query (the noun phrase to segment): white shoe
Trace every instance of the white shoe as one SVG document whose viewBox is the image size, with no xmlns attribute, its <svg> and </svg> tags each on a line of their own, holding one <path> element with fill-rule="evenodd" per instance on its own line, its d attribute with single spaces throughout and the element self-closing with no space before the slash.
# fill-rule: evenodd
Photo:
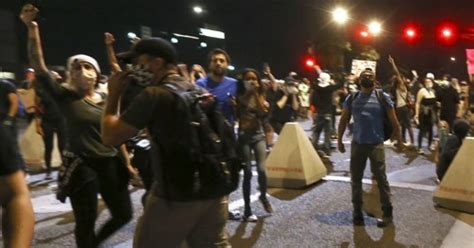
<svg viewBox="0 0 474 248">
<path fill-rule="evenodd" d="M 424 155 L 425 154 L 423 150 L 422 149 L 418 149 L 418 154 L 420 155 Z"/>
</svg>

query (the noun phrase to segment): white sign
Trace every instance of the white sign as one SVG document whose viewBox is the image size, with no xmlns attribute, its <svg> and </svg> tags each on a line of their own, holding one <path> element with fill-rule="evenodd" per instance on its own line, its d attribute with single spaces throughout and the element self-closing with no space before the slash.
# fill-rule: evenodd
<svg viewBox="0 0 474 248">
<path fill-rule="evenodd" d="M 354 59 L 352 62 L 352 66 L 351 73 L 355 74 L 353 75 L 359 76 L 361 72 L 367 68 L 371 68 L 374 73 L 376 72 L 376 66 L 377 62 L 376 61 L 364 60 L 358 60 Z"/>
</svg>

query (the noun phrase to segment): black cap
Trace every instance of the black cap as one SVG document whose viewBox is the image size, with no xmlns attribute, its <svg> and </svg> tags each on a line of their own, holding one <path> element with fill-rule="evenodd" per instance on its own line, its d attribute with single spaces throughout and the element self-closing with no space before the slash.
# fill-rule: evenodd
<svg viewBox="0 0 474 248">
<path fill-rule="evenodd" d="M 139 41 L 134 45 L 130 51 L 126 52 L 120 53 L 116 55 L 118 59 L 126 63 L 130 63 L 132 59 L 144 54 L 150 55 L 150 56 L 163 58 L 167 63 L 171 63 L 176 64 L 177 62 L 177 52 L 173 45 L 166 40 L 161 38 L 157 38 L 149 38 L 143 39 Z"/>
</svg>

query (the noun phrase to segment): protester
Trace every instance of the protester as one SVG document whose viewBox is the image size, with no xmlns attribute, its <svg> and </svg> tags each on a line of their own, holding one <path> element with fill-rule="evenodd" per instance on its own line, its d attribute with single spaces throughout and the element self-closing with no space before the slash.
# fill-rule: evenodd
<svg viewBox="0 0 474 248">
<path fill-rule="evenodd" d="M 182 91 L 195 92 L 197 88 L 191 83 L 186 81 L 179 75 L 176 63 L 177 57 L 175 48 L 168 42 L 160 38 L 150 38 L 139 41 L 128 53 L 135 65 L 145 69 L 153 75 L 151 86 L 144 89 L 135 99 L 123 115 L 118 116 L 118 106 L 120 97 L 130 79 L 128 75 L 133 72 L 118 73 L 109 80 L 109 96 L 105 113 L 102 119 L 102 137 L 105 143 L 117 145 L 124 142 L 133 136 L 140 130 L 147 127 L 154 143 L 154 169 L 155 173 L 152 191 L 148 196 L 144 212 L 137 225 L 134 242 L 134 247 L 179 247 L 182 241 L 186 241 L 189 247 L 230 247 L 225 229 L 228 205 L 228 196 L 220 195 L 214 198 L 190 198 L 181 194 L 182 190 L 187 193 L 189 188 L 198 189 L 200 185 L 193 176 L 191 180 L 185 180 L 181 177 L 189 175 L 188 147 L 192 144 L 184 143 L 193 137 L 183 137 L 188 130 L 181 129 L 183 112 L 178 111 L 178 106 L 183 106 L 177 93 Z M 211 70 L 217 62 L 220 72 L 226 60 L 225 55 L 221 61 L 212 62 Z M 213 60 L 220 60 L 222 53 L 216 53 Z M 175 188 L 176 184 L 181 183 L 190 187 Z M 184 123 L 187 128 L 192 123 Z M 233 137 L 232 129 L 230 136 Z"/>
<path fill-rule="evenodd" d="M 33 83 L 35 79 L 35 70 L 32 68 L 27 68 L 25 71 L 25 80 L 20 83 L 17 88 L 19 89 L 23 89 L 25 90 L 29 89 L 33 87 Z"/>
<path fill-rule="evenodd" d="M 129 175 L 127 169 L 118 155 L 117 149 L 102 143 L 100 135 L 100 120 L 105 102 L 105 94 L 99 94 L 95 90 L 99 81 L 101 71 L 97 62 L 94 58 L 86 55 L 76 55 L 69 58 L 67 62 L 68 73 L 70 77 L 66 85 L 59 85 L 50 75 L 44 61 L 38 25 L 34 20 L 39 12 L 33 5 L 28 4 L 23 7 L 20 17 L 28 29 L 28 52 L 30 63 L 37 73 L 37 86 L 49 93 L 59 106 L 66 120 L 68 135 L 68 159 L 63 165 L 59 178 L 58 198 L 64 202 L 65 197 L 70 197 L 76 223 L 75 230 L 77 247 L 96 247 L 124 225 L 132 218 L 132 212 L 130 196 L 127 188 Z M 106 222 L 96 236 L 95 231 L 95 222 L 97 217 L 98 193 L 100 193 L 111 213 L 111 219 Z"/>
<path fill-rule="evenodd" d="M 215 97 L 217 104 L 217 109 L 221 112 L 233 127 L 235 123 L 235 113 L 234 109 L 235 105 L 235 99 L 237 92 L 237 80 L 226 76 L 227 71 L 231 61 L 230 57 L 227 52 L 221 49 L 214 49 L 208 54 L 209 72 L 207 76 L 196 81 L 197 85 L 205 89 Z M 229 218 L 233 220 L 238 220 L 242 217 L 238 211 L 229 211 Z M 198 69 L 200 75 L 204 75 L 202 70 Z"/>
<path fill-rule="evenodd" d="M 17 134 L 15 124 L 15 118 L 18 108 L 18 97 L 16 93 L 16 89 L 14 85 L 4 80 L 0 80 L 0 203 L 2 210 L 2 234 L 5 247 L 14 247 L 25 248 L 30 247 L 34 229 L 34 216 L 28 188 L 25 182 L 24 164 L 17 142 Z"/>
<path fill-rule="evenodd" d="M 353 95 L 349 95 L 344 103 L 344 107 L 338 129 L 338 148 L 340 152 L 345 153 L 345 147 L 342 141 L 343 136 L 351 115 L 354 117 L 354 126 L 353 137 L 351 147 L 351 153 L 350 166 L 352 187 L 353 219 L 354 225 L 364 225 L 364 218 L 362 210 L 363 201 L 362 196 L 362 180 L 368 157 L 371 163 L 371 170 L 375 178 L 380 194 L 380 200 L 382 207 L 383 217 L 377 220 L 378 227 L 384 227 L 392 223 L 393 213 L 393 209 L 390 197 L 390 189 L 385 170 L 384 131 L 384 125 L 385 111 L 393 129 L 393 133 L 396 135 L 400 149 L 403 146 L 400 138 L 400 128 L 395 113 L 392 101 L 388 95 L 375 89 L 375 74 L 371 71 L 366 70 L 361 73 L 360 80 L 361 91 Z"/>
<path fill-rule="evenodd" d="M 441 107 L 440 110 L 440 120 L 444 120 L 448 123 L 450 127 L 453 127 L 454 120 L 456 119 L 458 112 L 460 108 L 460 97 L 458 92 L 456 88 L 457 84 L 455 79 L 450 80 L 448 79 L 442 82 L 442 84 L 437 92 L 437 101 L 440 102 Z"/>
<path fill-rule="evenodd" d="M 419 129 L 418 140 L 418 154 L 424 154 L 422 147 L 422 141 L 424 136 L 428 133 L 428 148 L 432 150 L 433 132 L 433 125 L 437 122 L 436 99 L 436 95 L 433 89 L 434 84 L 433 79 L 427 77 L 424 81 L 424 87 L 419 90 L 417 96 L 416 101 L 415 114 L 414 118 L 417 125 Z"/>
<path fill-rule="evenodd" d="M 208 54 L 209 70 L 209 74 L 205 77 L 196 81 L 196 84 L 202 87 L 215 96 L 218 104 L 218 108 L 224 115 L 231 125 L 233 125 L 235 120 L 235 114 L 232 102 L 236 95 L 237 85 L 237 80 L 226 76 L 228 68 L 231 62 L 230 57 L 227 52 L 221 49 L 214 49 Z"/>
<path fill-rule="evenodd" d="M 319 149 L 319 138 L 322 131 L 324 131 L 324 144 L 320 150 L 325 158 L 329 158 L 331 151 L 331 136 L 332 132 L 333 98 L 333 93 L 339 89 L 343 85 L 343 81 L 340 81 L 335 84 L 332 84 L 331 77 L 328 73 L 320 72 L 317 84 L 314 85 L 311 100 L 316 109 L 316 115 L 315 126 L 313 129 L 312 140 L 315 147 Z"/>
<path fill-rule="evenodd" d="M 206 77 L 206 73 L 204 69 L 203 69 L 201 65 L 195 64 L 192 67 L 190 75 L 191 82 L 194 83 L 198 80 L 204 79 Z"/>
<path fill-rule="evenodd" d="M 394 85 L 391 91 L 392 97 L 394 98 L 394 102 L 396 107 L 395 112 L 396 110 L 397 117 L 400 122 L 403 142 L 406 143 L 405 134 L 408 129 L 410 140 L 410 145 L 414 145 L 414 135 L 411 124 L 411 114 L 409 106 L 413 105 L 408 87 L 402 77 L 393 58 L 389 55 L 389 61 L 395 73 Z"/>
<path fill-rule="evenodd" d="M 295 121 L 297 116 L 297 111 L 299 107 L 298 96 L 297 98 L 298 90 L 296 82 L 292 77 L 288 77 L 284 82 L 280 89 L 278 89 L 272 97 L 275 104 L 272 109 L 272 112 L 270 118 L 270 123 L 276 133 L 279 134 L 285 124 L 285 123 Z"/>
<path fill-rule="evenodd" d="M 436 172 L 438 177 L 439 181 L 441 181 L 455 157 L 458 151 L 462 145 L 464 138 L 468 135 L 470 128 L 469 122 L 465 120 L 459 119 L 454 122 L 453 127 L 453 134 L 448 137 L 444 146 L 439 156 L 439 161 Z"/>
<path fill-rule="evenodd" d="M 300 104 L 299 115 L 299 117 L 304 119 L 308 119 L 308 112 L 310 104 L 310 91 L 311 87 L 310 86 L 310 82 L 308 78 L 303 78 L 299 84 L 298 86 L 299 96 L 298 94 Z"/>
<path fill-rule="evenodd" d="M 264 90 L 259 73 L 253 69 L 247 69 L 242 72 L 242 79 L 238 82 L 237 95 L 237 117 L 239 121 L 238 144 L 245 163 L 244 168 L 243 191 L 245 208 L 243 219 L 250 222 L 255 222 L 259 219 L 252 212 L 250 205 L 250 201 L 252 170 L 252 151 L 255 156 L 257 167 L 260 195 L 259 199 L 268 213 L 272 213 L 273 209 L 266 196 L 267 186 L 267 181 L 265 165 L 266 154 L 264 124 L 267 120 L 269 109 L 269 104 L 265 101 Z"/>
</svg>

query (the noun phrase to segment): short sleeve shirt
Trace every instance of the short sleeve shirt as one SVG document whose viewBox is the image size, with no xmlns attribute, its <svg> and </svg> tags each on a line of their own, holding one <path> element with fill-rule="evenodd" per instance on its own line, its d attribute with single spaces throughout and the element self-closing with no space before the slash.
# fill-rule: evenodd
<svg viewBox="0 0 474 248">
<path fill-rule="evenodd" d="M 386 111 L 393 108 L 393 102 L 388 94 L 382 93 L 386 103 L 379 103 L 375 90 L 369 93 L 358 92 L 357 95 L 354 94 L 347 97 L 344 103 L 344 108 L 350 110 L 352 114 L 354 122 L 353 131 L 353 141 L 359 144 L 382 144 L 384 141 L 384 130 L 383 126 L 384 118 L 384 107 Z M 356 99 L 352 99 L 354 95 Z M 348 105 L 352 102 L 351 106 Z"/>
<path fill-rule="evenodd" d="M 237 80 L 229 77 L 224 77 L 224 80 L 221 82 L 217 82 L 213 81 L 210 77 L 206 77 L 195 82 L 200 86 L 216 97 L 217 101 L 217 106 L 218 108 L 229 122 L 233 124 L 235 120 L 235 114 L 233 108 L 229 102 L 230 98 L 236 96 L 237 90 Z"/>
<path fill-rule="evenodd" d="M 167 143 L 163 140 L 171 140 L 180 137 L 179 130 L 175 127 L 179 126 L 178 119 L 178 112 L 176 108 L 177 98 L 168 90 L 163 87 L 153 86 L 149 86 L 142 91 L 133 101 L 121 116 L 121 120 L 137 129 L 147 128 L 153 142 L 153 163 L 155 167 L 154 176 L 157 181 L 157 186 L 154 190 L 157 195 L 162 194 L 162 178 L 164 166 L 172 166 L 178 164 L 180 159 L 179 152 L 174 150 L 174 147 L 162 145 L 159 144 Z M 185 87 L 190 86 L 182 80 L 181 86 Z"/>
</svg>

